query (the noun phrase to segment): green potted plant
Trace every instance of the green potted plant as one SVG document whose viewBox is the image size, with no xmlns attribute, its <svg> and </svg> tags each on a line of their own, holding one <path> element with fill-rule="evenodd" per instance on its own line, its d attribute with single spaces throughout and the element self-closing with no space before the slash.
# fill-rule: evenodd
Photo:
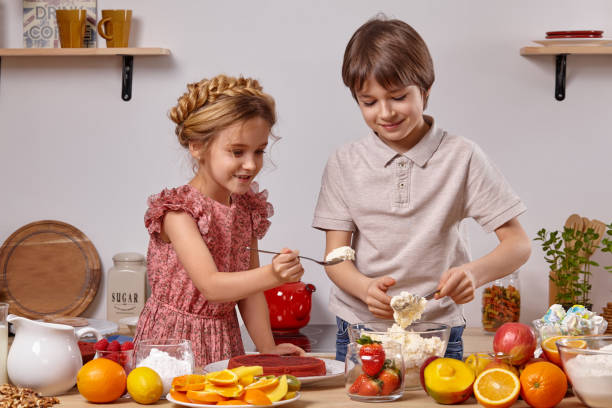
<svg viewBox="0 0 612 408">
<path fill-rule="evenodd" d="M 563 231 L 548 231 L 543 228 L 537 232 L 537 237 L 533 240 L 540 241 L 545 254 L 544 258 L 549 265 L 551 271 L 550 278 L 557 290 L 555 301 L 567 309 L 575 304 L 583 304 L 587 309 L 592 310 L 592 303 L 590 298 L 591 286 L 590 280 L 592 267 L 598 267 L 600 264 L 590 259 L 593 254 L 599 249 L 603 252 L 612 252 L 612 241 L 608 238 L 602 238 L 593 228 L 589 227 L 585 231 L 564 226 Z M 612 237 L 612 222 L 606 228 L 606 234 Z M 612 265 L 603 267 L 612 273 Z"/>
</svg>

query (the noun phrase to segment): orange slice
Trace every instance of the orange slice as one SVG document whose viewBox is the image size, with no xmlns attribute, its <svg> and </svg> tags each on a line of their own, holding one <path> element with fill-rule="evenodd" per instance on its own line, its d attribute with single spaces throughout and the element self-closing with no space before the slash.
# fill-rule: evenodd
<svg viewBox="0 0 612 408">
<path fill-rule="evenodd" d="M 222 401 L 217 403 L 216 405 L 245 405 L 245 402 L 240 400 L 230 399 L 231 400 Z"/>
<path fill-rule="evenodd" d="M 249 404 L 254 405 L 272 405 L 272 402 L 264 392 L 258 389 L 247 389 L 243 395 L 242 400 Z"/>
<path fill-rule="evenodd" d="M 184 402 L 191 403 L 191 401 L 187 399 L 186 394 L 185 392 L 176 391 L 174 388 L 172 388 L 169 393 L 170 393 L 170 396 L 175 400 L 180 402 Z"/>
<path fill-rule="evenodd" d="M 278 376 L 273 378 L 263 378 L 245 387 L 245 389 L 255 389 L 263 391 L 265 394 L 275 389 L 279 382 Z"/>
<path fill-rule="evenodd" d="M 239 384 L 235 384 L 227 386 L 220 386 L 213 384 L 207 384 L 204 391 L 209 391 L 214 392 L 224 397 L 229 398 L 240 398 L 244 392 L 244 387 Z"/>
<path fill-rule="evenodd" d="M 572 336 L 553 336 L 555 337 L 550 337 L 543 341 L 541 344 L 542 349 L 546 356 L 548 360 L 554 363 L 559 366 L 562 365 L 558 349 L 555 343 L 557 340 L 565 338 L 572 338 Z M 583 349 L 586 348 L 586 341 L 577 339 L 575 340 L 571 340 L 566 343 L 569 347 L 579 348 Z"/>
<path fill-rule="evenodd" d="M 216 385 L 225 386 L 236 384 L 238 383 L 239 378 L 237 374 L 230 370 L 226 369 L 221 371 L 210 373 L 206 376 L 209 382 Z"/>
<path fill-rule="evenodd" d="M 218 393 L 210 391 L 187 391 L 186 398 L 191 402 L 201 404 L 207 404 L 216 403 L 227 400 L 227 398 L 218 394 Z"/>
<path fill-rule="evenodd" d="M 183 391 L 183 392 L 191 390 L 203 390 L 205 385 L 206 380 L 204 375 L 190 374 L 189 375 L 185 375 L 174 378 L 172 382 L 172 387 L 177 391 Z"/>
<path fill-rule="evenodd" d="M 518 398 L 520 390 L 520 382 L 518 377 L 510 371 L 500 368 L 493 368 L 484 371 L 477 377 L 474 383 L 474 394 L 479 403 L 485 407 L 490 408 L 507 408 L 514 404 Z"/>
</svg>

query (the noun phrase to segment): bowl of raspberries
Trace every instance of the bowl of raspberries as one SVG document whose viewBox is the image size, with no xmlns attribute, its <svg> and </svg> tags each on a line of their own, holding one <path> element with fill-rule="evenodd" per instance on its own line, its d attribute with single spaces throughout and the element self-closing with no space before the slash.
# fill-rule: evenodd
<svg viewBox="0 0 612 408">
<path fill-rule="evenodd" d="M 114 361 L 120 364 L 128 375 L 133 367 L 134 359 L 134 345 L 132 341 L 126 341 L 121 343 L 117 340 L 112 340 L 110 343 L 107 338 L 103 338 L 94 344 L 95 355 L 94 358 L 106 358 Z"/>
</svg>

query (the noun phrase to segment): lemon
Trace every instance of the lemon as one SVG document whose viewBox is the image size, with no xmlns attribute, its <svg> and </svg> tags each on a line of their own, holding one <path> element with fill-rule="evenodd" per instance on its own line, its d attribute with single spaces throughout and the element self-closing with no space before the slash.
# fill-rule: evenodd
<svg viewBox="0 0 612 408">
<path fill-rule="evenodd" d="M 152 369 L 148 367 L 139 367 L 132 370 L 127 377 L 127 390 L 134 401 L 141 404 L 151 404 L 157 402 L 163 394 L 163 384 L 159 375 Z"/>
</svg>

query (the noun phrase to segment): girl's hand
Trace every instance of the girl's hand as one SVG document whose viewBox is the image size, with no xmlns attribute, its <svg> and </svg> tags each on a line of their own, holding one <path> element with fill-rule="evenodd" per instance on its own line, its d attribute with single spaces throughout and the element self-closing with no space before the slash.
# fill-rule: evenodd
<svg viewBox="0 0 612 408">
<path fill-rule="evenodd" d="M 293 251 L 287 248 L 283 248 L 280 255 L 275 256 L 272 261 L 272 268 L 275 275 L 282 283 L 292 282 L 296 282 L 300 280 L 304 272 L 304 270 L 300 262 L 299 256 L 299 251 Z"/>
<path fill-rule="evenodd" d="M 384 276 L 380 278 L 372 279 L 367 288 L 366 299 L 365 303 L 366 303 L 371 313 L 375 316 L 382 319 L 388 319 L 393 317 L 393 311 L 390 305 L 391 297 L 386 294 L 387 290 L 397 282 L 389 276 Z"/>
<path fill-rule="evenodd" d="M 293 344 L 289 343 L 280 343 L 282 344 L 275 345 L 275 347 L 268 350 L 263 350 L 262 353 L 270 354 L 289 355 L 294 355 L 301 356 L 305 355 L 305 351 L 301 348 Z"/>
<path fill-rule="evenodd" d="M 451 297 L 454 302 L 458 304 L 468 303 L 474 299 L 476 287 L 475 280 L 470 270 L 461 266 L 451 268 L 444 273 L 441 278 L 438 285 L 439 293 L 435 295 L 435 299 L 439 299 L 445 296 Z"/>
</svg>

